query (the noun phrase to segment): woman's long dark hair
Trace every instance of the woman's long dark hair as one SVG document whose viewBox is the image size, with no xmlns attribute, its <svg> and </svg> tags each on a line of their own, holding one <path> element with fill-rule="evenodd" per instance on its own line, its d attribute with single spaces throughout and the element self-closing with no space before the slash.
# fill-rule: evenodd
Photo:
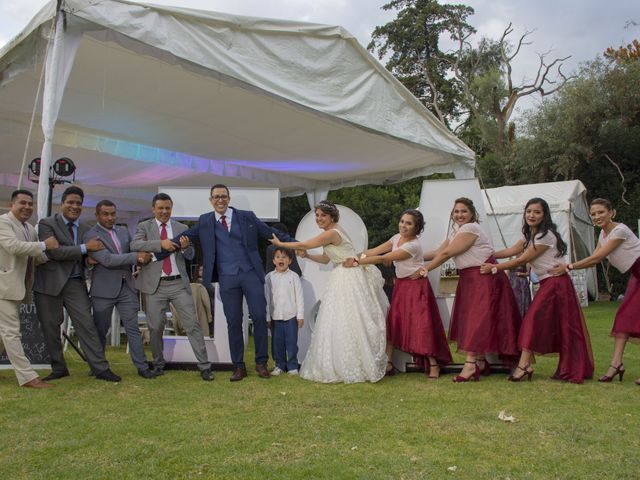
<svg viewBox="0 0 640 480">
<path fill-rule="evenodd" d="M 535 238 L 533 238 L 531 229 L 526 220 L 526 211 L 529 206 L 533 204 L 538 204 L 542 206 L 543 212 L 543 218 L 537 229 L 537 235 L 544 237 L 549 231 L 556 237 L 558 254 L 557 257 L 561 257 L 565 255 L 567 251 L 567 245 L 557 231 L 557 226 L 553 223 L 548 203 L 542 198 L 535 197 L 528 201 L 525 207 L 523 215 L 523 223 L 522 232 L 525 238 L 524 248 L 527 248 L 530 242 L 535 247 Z"/>
</svg>

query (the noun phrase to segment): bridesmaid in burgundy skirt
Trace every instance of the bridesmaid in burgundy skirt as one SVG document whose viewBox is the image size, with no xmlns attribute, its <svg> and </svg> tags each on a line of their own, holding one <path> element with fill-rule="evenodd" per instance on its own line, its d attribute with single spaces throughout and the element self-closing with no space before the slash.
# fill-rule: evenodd
<svg viewBox="0 0 640 480">
<path fill-rule="evenodd" d="M 494 262 L 494 250 L 488 237 L 478 224 L 478 215 L 472 200 L 463 197 L 455 200 L 451 215 L 453 229 L 441 246 L 433 253 L 427 253 L 426 257 L 433 259 L 423 269 L 423 275 L 438 267 L 448 259 L 453 258 L 460 277 L 458 282 L 449 331 L 449 339 L 456 342 L 458 351 L 466 353 L 465 364 L 460 374 L 452 379 L 456 382 L 465 382 L 471 379 L 478 380 L 481 371 L 488 375 L 491 368 L 485 358 L 485 354 L 497 354 L 507 363 L 514 364 L 517 360 L 519 353 L 517 342 L 518 331 L 521 321 L 519 309 L 512 289 L 506 275 L 492 276 L 484 276 L 480 274 L 480 265 L 486 262 Z"/>
<path fill-rule="evenodd" d="M 386 242 L 363 253 L 361 257 L 344 266 L 373 264 L 394 261 L 397 279 L 394 286 L 390 307 L 387 318 L 387 355 L 390 360 L 394 347 L 407 352 L 423 363 L 430 379 L 439 378 L 440 365 L 451 363 L 452 359 L 434 293 L 427 279 L 422 277 L 418 271 L 424 266 L 422 247 L 417 237 L 424 229 L 424 219 L 421 212 L 412 209 L 403 212 L 399 224 L 399 232 Z M 396 371 L 390 361 L 387 366 L 387 375 L 393 375 Z"/>
<path fill-rule="evenodd" d="M 614 338 L 614 351 L 610 365 L 606 373 L 599 378 L 599 382 L 610 382 L 618 375 L 621 382 L 625 371 L 623 364 L 623 354 L 627 341 L 631 338 L 636 340 L 640 339 L 640 240 L 626 225 L 613 221 L 616 212 L 609 200 L 599 198 L 593 200 L 590 205 L 590 215 L 594 225 L 601 229 L 597 246 L 592 255 L 577 262 L 566 264 L 562 264 L 550 271 L 555 274 L 561 274 L 568 270 L 588 268 L 599 263 L 607 258 L 611 264 L 622 273 L 630 272 L 630 276 L 623 302 L 617 312 L 611 333 Z M 635 382 L 640 386 L 640 378 Z"/>
<path fill-rule="evenodd" d="M 534 353 L 542 354 L 559 353 L 559 362 L 556 372 L 552 378 L 575 383 L 582 383 L 584 379 L 592 379 L 594 366 L 589 336 L 576 293 L 570 278 L 566 273 L 560 276 L 552 276 L 549 272 L 566 253 L 567 246 L 558 233 L 555 225 L 552 221 L 548 204 L 542 198 L 534 198 L 526 202 L 522 232 L 524 237 L 511 248 L 496 253 L 496 257 L 503 258 L 521 254 L 515 259 L 499 264 L 484 264 L 481 268 L 481 273 L 495 275 L 501 270 L 508 270 L 524 264 L 529 263 L 540 280 L 540 287 L 522 321 L 518 342 L 522 352 L 519 363 L 514 372 L 509 378 L 510 381 L 531 380 L 533 373 L 531 366 Z"/>
</svg>

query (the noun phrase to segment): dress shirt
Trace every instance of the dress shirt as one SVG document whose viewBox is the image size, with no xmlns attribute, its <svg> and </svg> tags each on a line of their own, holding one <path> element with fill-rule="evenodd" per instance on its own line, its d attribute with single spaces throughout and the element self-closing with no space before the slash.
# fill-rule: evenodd
<svg viewBox="0 0 640 480">
<path fill-rule="evenodd" d="M 231 230 L 231 225 L 232 221 L 233 211 L 231 208 L 227 208 L 227 210 L 222 214 L 220 214 L 216 211 L 214 211 L 215 215 L 216 221 L 221 227 L 222 225 L 220 221 L 220 220 L 223 215 L 225 216 L 225 220 L 227 224 L 229 233 Z"/>
<path fill-rule="evenodd" d="M 23 234 L 26 242 L 32 242 L 31 236 L 26 223 L 25 222 L 21 222 L 23 229 Z M 44 241 L 40 242 L 42 250 L 42 252 L 46 252 L 46 244 Z M 43 259 L 47 259 L 46 255 L 43 255 Z M 45 262 L 42 263 L 46 263 L 46 260 Z"/>
<path fill-rule="evenodd" d="M 117 231 L 116 233 L 115 227 L 111 229 L 108 229 L 104 227 L 100 224 L 98 222 L 97 226 L 102 229 L 107 233 L 114 244 L 117 253 L 122 253 L 122 246 L 117 236 Z"/>
<path fill-rule="evenodd" d="M 180 273 L 176 262 L 175 255 L 175 251 L 169 256 L 171 263 L 171 273 L 169 274 L 162 272 L 161 277 L 179 275 Z M 167 238 L 171 239 L 174 237 L 171 224 L 171 220 L 169 219 L 166 224 Z M 162 228 L 162 223 L 155 218 L 158 228 L 160 233 Z M 154 258 L 155 261 L 155 255 Z"/>
<path fill-rule="evenodd" d="M 63 216 L 64 221 L 68 229 L 69 224 L 72 224 L 74 233 L 74 240 L 73 238 L 74 245 L 76 245 L 78 241 L 78 233 L 79 223 L 77 220 L 72 222 L 68 220 Z M 81 253 L 83 254 L 87 254 L 87 249 L 86 244 L 83 243 L 79 245 L 81 249 Z"/>
<path fill-rule="evenodd" d="M 294 317 L 298 319 L 304 319 L 304 304 L 302 286 L 299 276 L 288 268 L 285 272 L 279 272 L 276 270 L 268 273 L 265 278 L 265 294 L 267 302 L 267 318 L 274 320 L 288 320 Z"/>
</svg>

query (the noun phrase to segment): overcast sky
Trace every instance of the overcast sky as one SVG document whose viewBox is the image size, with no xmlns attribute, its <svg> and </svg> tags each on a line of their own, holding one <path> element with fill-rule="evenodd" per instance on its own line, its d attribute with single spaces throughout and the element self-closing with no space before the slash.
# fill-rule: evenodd
<svg viewBox="0 0 640 480">
<path fill-rule="evenodd" d="M 476 9 L 469 21 L 482 35 L 497 39 L 511 21 L 517 35 L 529 30 L 535 30 L 531 37 L 534 43 L 522 51 L 514 67 L 514 80 L 518 81 L 533 76 L 537 67 L 537 53 L 552 50 L 551 57 L 573 56 L 567 63 L 566 73 L 570 73 L 581 62 L 592 59 L 610 46 L 618 46 L 629 43 L 633 38 L 640 38 L 640 26 L 628 25 L 630 21 L 640 25 L 640 1 L 632 0 L 529 0 L 468 0 L 463 3 Z M 393 19 L 395 13 L 382 11 L 381 7 L 388 0 L 156 0 L 148 3 L 172 5 L 246 15 L 287 19 L 344 26 L 366 47 L 374 28 Z M 0 47 L 21 31 L 35 13 L 45 4 L 48 0 L 0 0 Z"/>
</svg>

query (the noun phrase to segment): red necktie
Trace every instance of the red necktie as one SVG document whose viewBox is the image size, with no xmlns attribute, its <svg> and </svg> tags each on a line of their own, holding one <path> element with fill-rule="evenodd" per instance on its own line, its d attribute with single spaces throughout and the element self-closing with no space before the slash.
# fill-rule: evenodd
<svg viewBox="0 0 640 480">
<path fill-rule="evenodd" d="M 168 276 L 171 274 L 172 270 L 170 255 L 163 259 L 162 271 Z M 165 223 L 161 223 L 161 229 L 160 236 L 161 240 L 167 239 L 168 237 Z"/>
<path fill-rule="evenodd" d="M 222 215 L 220 219 L 220 222 L 221 224 L 228 233 L 229 230 L 228 225 L 226 221 L 226 216 L 224 215 Z"/>
</svg>

